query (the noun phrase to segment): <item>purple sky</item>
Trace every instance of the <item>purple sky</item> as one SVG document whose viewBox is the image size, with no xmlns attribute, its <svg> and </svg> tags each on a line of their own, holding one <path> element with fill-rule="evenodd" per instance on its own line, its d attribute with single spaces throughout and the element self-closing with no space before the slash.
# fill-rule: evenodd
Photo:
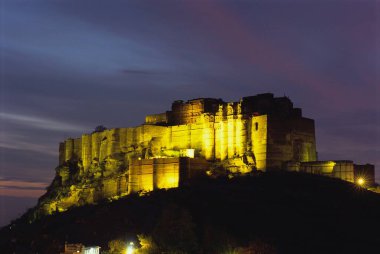
<svg viewBox="0 0 380 254">
<path fill-rule="evenodd" d="M 173 100 L 206 97 L 222 98 L 226 101 L 235 101 L 244 96 L 271 91 L 277 96 L 288 95 L 296 106 L 303 108 L 304 115 L 316 120 L 317 147 L 320 160 L 347 159 L 360 163 L 371 163 L 377 166 L 377 180 L 380 181 L 380 124 L 379 64 L 380 56 L 380 3 L 375 1 L 323 0 L 274 1 L 270 0 L 252 1 L 179 1 L 98 1 L 94 0 L 34 1 L 0 0 L 0 58 L 1 62 L 0 97 L 0 226 L 6 224 L 36 202 L 37 198 L 53 178 L 58 161 L 58 143 L 68 137 L 90 132 L 100 123 L 108 127 L 129 127 L 143 123 L 145 114 L 162 112 L 169 109 Z"/>
</svg>

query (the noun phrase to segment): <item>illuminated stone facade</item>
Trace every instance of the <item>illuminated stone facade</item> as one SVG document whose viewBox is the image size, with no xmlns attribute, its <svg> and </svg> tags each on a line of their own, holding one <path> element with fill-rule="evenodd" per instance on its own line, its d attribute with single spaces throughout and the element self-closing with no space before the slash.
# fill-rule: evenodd
<svg viewBox="0 0 380 254">
<path fill-rule="evenodd" d="M 115 168 L 114 164 L 118 162 L 126 166 L 132 158 L 153 158 L 178 157 L 182 149 L 193 149 L 195 156 L 211 161 L 220 161 L 247 156 L 252 158 L 254 167 L 259 170 L 274 169 L 281 169 L 285 161 L 293 160 L 298 161 L 316 161 L 316 153 L 314 121 L 310 119 L 302 117 L 301 110 L 293 107 L 292 102 L 286 97 L 274 98 L 272 94 L 262 94 L 257 96 L 245 97 L 238 102 L 225 103 L 220 99 L 196 99 L 185 102 L 176 100 L 172 105 L 172 110 L 165 113 L 146 116 L 145 124 L 136 127 L 111 129 L 90 134 L 85 134 L 80 138 L 67 140 L 60 145 L 60 164 L 72 160 L 77 160 L 82 162 L 84 173 L 90 170 L 91 166 L 98 163 L 105 162 L 111 172 Z M 120 160 L 119 155 L 123 156 L 124 160 Z"/>
<path fill-rule="evenodd" d="M 338 178 L 350 182 L 354 182 L 354 165 L 352 161 L 322 161 L 302 162 L 298 162 L 292 161 L 294 162 L 288 162 L 287 167 L 288 170 L 308 173 L 321 175 Z"/>
<path fill-rule="evenodd" d="M 40 200 L 40 204 L 47 213 L 64 210 L 73 205 L 92 203 L 109 198 L 113 199 L 134 192 L 150 191 L 156 189 L 177 187 L 187 179 L 193 177 L 194 173 L 210 171 L 214 168 L 222 168 L 233 173 L 247 173 L 253 170 L 274 170 L 283 169 L 286 161 L 299 161 L 304 162 L 316 160 L 314 120 L 302 117 L 301 109 L 295 108 L 288 97 L 275 98 L 272 94 L 261 94 L 256 96 L 244 97 L 237 102 L 225 102 L 221 99 L 204 98 L 174 102 L 170 111 L 146 116 L 144 124 L 132 128 L 98 129 L 90 134 L 84 134 L 79 138 L 65 140 L 59 147 L 59 165 L 56 170 L 57 174 L 47 194 Z"/>
<path fill-rule="evenodd" d="M 205 160 L 200 158 L 196 159 L 185 157 L 179 157 L 175 158 L 160 158 L 148 159 L 132 160 L 129 166 L 129 170 L 128 193 L 131 193 L 143 191 L 150 191 L 157 189 L 177 188 L 184 182 L 187 180 L 202 174 L 209 165 Z"/>
<path fill-rule="evenodd" d="M 255 170 L 261 171 L 272 170 L 292 170 L 326 175 L 353 182 L 361 175 L 372 173 L 370 166 L 357 166 L 359 173 L 355 174 L 354 164 L 349 161 L 335 161 L 321 162 L 317 161 L 314 120 L 303 117 L 301 109 L 293 107 L 291 100 L 286 97 L 276 98 L 270 93 L 241 98 L 238 102 L 225 102 L 221 99 L 203 98 L 186 101 L 175 101 L 170 111 L 146 116 L 145 123 L 137 127 L 108 129 L 98 128 L 92 134 L 84 134 L 79 138 L 65 140 L 59 147 L 59 165 L 56 170 L 57 174 L 46 195 L 41 198 L 40 205 L 46 213 L 65 210 L 71 206 L 92 203 L 105 199 L 114 199 L 124 195 L 177 187 L 200 173 L 212 174 L 219 168 L 231 173 L 248 173 Z"/>
<path fill-rule="evenodd" d="M 375 174 L 374 165 L 368 164 L 362 165 L 354 164 L 354 162 L 349 160 L 339 160 L 335 161 L 312 161 L 306 162 L 292 161 L 286 162 L 285 169 L 289 171 L 294 171 L 322 175 L 330 177 L 339 178 L 339 179 L 359 184 L 365 187 L 375 187 Z"/>
</svg>

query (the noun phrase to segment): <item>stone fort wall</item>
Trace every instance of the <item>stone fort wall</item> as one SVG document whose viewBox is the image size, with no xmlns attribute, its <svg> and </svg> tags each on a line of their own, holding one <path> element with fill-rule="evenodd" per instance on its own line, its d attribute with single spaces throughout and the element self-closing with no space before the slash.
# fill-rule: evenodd
<svg viewBox="0 0 380 254">
<path fill-rule="evenodd" d="M 247 173 L 255 169 L 263 171 L 268 170 L 291 170 L 336 177 L 353 183 L 363 178 L 369 186 L 374 183 L 374 165 L 354 165 L 352 161 L 317 161 L 314 120 L 302 116 L 302 110 L 295 107 L 288 97 L 275 98 L 272 94 L 261 94 L 254 96 L 244 97 L 237 102 L 225 102 L 220 99 L 202 98 L 186 101 L 174 101 L 170 111 L 146 116 L 145 123 L 136 127 L 99 130 L 89 134 L 84 134 L 78 138 L 70 138 L 59 144 L 59 164 L 56 177 L 53 183 L 66 194 L 58 196 L 48 195 L 40 203 L 46 213 L 58 210 L 66 210 L 69 206 L 93 203 L 103 199 L 115 198 L 132 193 L 149 191 L 159 189 L 175 188 L 202 172 L 217 173 L 218 168 L 225 168 L 231 173 Z"/>
<path fill-rule="evenodd" d="M 81 160 L 86 171 L 94 161 L 100 162 L 116 154 L 123 154 L 127 165 L 131 158 L 145 158 L 178 157 L 180 149 L 194 149 L 195 157 L 199 157 L 209 160 L 217 160 L 221 161 L 243 156 L 248 153 L 252 155 L 257 169 L 262 170 L 269 168 L 281 168 L 283 163 L 290 160 L 309 161 L 316 160 L 314 121 L 301 116 L 299 110 L 293 109 L 288 100 L 287 109 L 276 109 L 276 98 L 265 94 L 262 106 L 254 108 L 255 98 L 243 99 L 239 102 L 225 103 L 219 99 L 197 99 L 186 102 L 178 101 L 173 103 L 172 110 L 165 113 L 147 116 L 145 124 L 131 128 L 116 128 L 90 134 L 84 134 L 81 138 L 65 140 L 60 146 L 60 164 L 70 160 Z M 280 97 L 280 105 L 282 108 L 284 103 Z M 247 107 L 254 107 L 249 111 Z M 258 101 L 262 100 L 260 96 Z"/>
</svg>

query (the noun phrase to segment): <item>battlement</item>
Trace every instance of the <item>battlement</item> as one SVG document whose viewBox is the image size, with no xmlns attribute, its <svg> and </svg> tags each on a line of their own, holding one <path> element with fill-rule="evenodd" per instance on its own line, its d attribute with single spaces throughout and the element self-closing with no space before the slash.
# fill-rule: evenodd
<svg viewBox="0 0 380 254">
<path fill-rule="evenodd" d="M 54 184 L 69 193 L 66 197 L 59 198 L 52 196 L 41 200 L 45 211 L 64 210 L 75 204 L 90 203 L 107 198 L 113 198 L 135 192 L 148 191 L 163 188 L 175 188 L 185 181 L 200 174 L 212 174 L 213 170 L 223 168 L 225 172 L 245 174 L 254 171 L 279 170 L 292 170 L 326 175 L 353 182 L 365 177 L 368 183 L 374 182 L 374 170 L 372 165 L 354 165 L 352 161 L 335 161 L 321 162 L 317 161 L 314 120 L 303 117 L 301 109 L 294 107 L 292 101 L 286 97 L 275 97 L 270 93 L 241 98 L 238 102 L 226 102 L 221 99 L 203 98 L 173 102 L 171 110 L 164 113 L 148 115 L 145 119 L 145 123 L 135 127 L 110 129 L 98 128 L 92 134 L 84 134 L 78 138 L 70 138 L 59 144 L 59 164 Z"/>
<path fill-rule="evenodd" d="M 258 170 L 264 170 L 268 168 L 280 168 L 283 162 L 291 160 L 309 161 L 316 159 L 314 120 L 301 117 L 300 110 L 293 108 L 293 103 L 286 97 L 276 98 L 271 94 L 261 94 L 256 96 L 244 97 L 238 102 L 225 102 L 221 99 L 201 98 L 186 101 L 175 101 L 172 105 L 172 110 L 160 114 L 148 115 L 144 124 L 136 127 L 112 129 L 82 135 L 82 137 L 74 139 L 68 139 L 60 145 L 60 164 L 72 160 L 81 161 L 85 172 L 92 164 L 101 162 L 122 155 L 126 166 L 131 158 L 137 158 L 178 157 L 181 149 L 194 149 L 195 156 L 209 160 L 217 160 L 221 161 L 250 154 Z"/>
<path fill-rule="evenodd" d="M 173 101 L 171 111 L 167 111 L 164 113 L 148 115 L 145 120 L 145 124 L 168 125 L 174 125 L 191 124 L 199 122 L 201 120 L 201 116 L 206 114 L 217 117 L 216 120 L 224 119 L 228 116 L 234 115 L 236 116 L 241 115 L 245 118 L 260 115 L 267 115 L 285 118 L 293 117 L 294 118 L 298 118 L 302 117 L 302 110 L 299 108 L 294 108 L 291 100 L 287 97 L 275 97 L 270 93 L 263 94 L 259 94 L 254 96 L 244 97 L 237 102 L 226 102 L 221 99 L 209 98 L 202 98 L 192 99 L 185 102 L 182 100 Z"/>
</svg>

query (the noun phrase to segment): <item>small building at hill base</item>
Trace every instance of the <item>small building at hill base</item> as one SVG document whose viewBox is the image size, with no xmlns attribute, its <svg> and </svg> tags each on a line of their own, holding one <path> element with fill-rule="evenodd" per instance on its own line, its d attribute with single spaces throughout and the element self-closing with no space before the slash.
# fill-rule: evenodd
<svg viewBox="0 0 380 254">
<path fill-rule="evenodd" d="M 59 253 L 62 254 L 99 254 L 100 252 L 100 247 L 98 246 L 87 246 L 87 247 L 80 243 L 71 244 L 69 243 L 65 243 L 64 250 L 64 252 Z"/>
</svg>

